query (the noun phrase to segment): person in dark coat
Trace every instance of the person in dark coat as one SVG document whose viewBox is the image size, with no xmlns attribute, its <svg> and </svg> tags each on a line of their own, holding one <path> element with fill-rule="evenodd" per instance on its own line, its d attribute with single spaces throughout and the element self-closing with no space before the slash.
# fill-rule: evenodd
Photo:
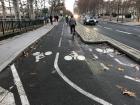
<svg viewBox="0 0 140 105">
<path fill-rule="evenodd" d="M 69 21 L 70 29 L 72 35 L 74 31 L 75 34 L 75 32 L 76 20 L 75 20 L 73 16 L 72 15 Z"/>
<path fill-rule="evenodd" d="M 50 22 L 53 26 L 53 18 L 54 17 L 50 16 Z"/>
</svg>

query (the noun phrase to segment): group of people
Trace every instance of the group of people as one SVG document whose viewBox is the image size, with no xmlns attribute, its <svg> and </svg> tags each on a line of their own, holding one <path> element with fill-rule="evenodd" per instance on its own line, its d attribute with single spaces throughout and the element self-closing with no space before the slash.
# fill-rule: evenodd
<svg viewBox="0 0 140 105">
<path fill-rule="evenodd" d="M 51 16 L 49 17 L 51 25 L 52 23 L 53 25 L 53 21 L 57 21 L 58 23 L 59 17 L 58 15 L 53 16 L 55 17 Z"/>
<path fill-rule="evenodd" d="M 70 26 L 70 30 L 71 34 L 75 34 L 75 31 L 76 21 L 73 16 L 66 16 L 65 18 L 66 24 Z"/>
</svg>

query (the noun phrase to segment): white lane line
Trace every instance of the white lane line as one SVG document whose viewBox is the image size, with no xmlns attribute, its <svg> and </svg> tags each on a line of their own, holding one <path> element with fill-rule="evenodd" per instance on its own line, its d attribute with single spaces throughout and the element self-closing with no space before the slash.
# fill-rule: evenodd
<svg viewBox="0 0 140 105">
<path fill-rule="evenodd" d="M 99 27 L 103 27 L 104 26 L 98 25 Z"/>
<path fill-rule="evenodd" d="M 64 23 L 62 29 L 61 37 L 59 41 L 58 47 L 61 47 L 62 41 L 62 37 L 64 33 L 63 30 L 64 32 Z"/>
<path fill-rule="evenodd" d="M 104 27 L 105 29 L 112 30 L 112 28 L 106 27 Z"/>
<path fill-rule="evenodd" d="M 62 40 L 62 36 L 59 41 L 59 43 L 58 47 L 61 47 Z"/>
<path fill-rule="evenodd" d="M 95 59 L 98 59 L 99 58 L 96 54 L 92 54 Z"/>
<path fill-rule="evenodd" d="M 21 81 L 16 69 L 14 64 L 12 65 L 11 66 L 11 70 L 13 75 L 14 81 L 17 87 L 18 92 L 21 100 L 22 105 L 30 105 L 27 97 L 24 89 Z"/>
<path fill-rule="evenodd" d="M 134 29 L 132 30 L 139 31 L 140 31 L 139 29 Z"/>
<path fill-rule="evenodd" d="M 109 70 L 109 69 L 105 64 L 101 63 L 100 64 L 105 70 Z"/>
<path fill-rule="evenodd" d="M 135 78 L 125 75 L 124 78 L 129 79 L 136 82 L 140 82 L 140 79 Z"/>
<path fill-rule="evenodd" d="M 3 89 L 5 88 L 0 87 L 0 105 L 16 105 L 15 102 L 14 96 L 12 92 L 9 91 L 13 88 L 13 86 L 8 89 L 10 90 Z"/>
<path fill-rule="evenodd" d="M 115 30 L 118 32 L 128 34 L 133 34 L 131 33 L 119 30 Z"/>
<path fill-rule="evenodd" d="M 95 101 L 103 105 L 112 105 L 112 104 L 102 99 L 97 97 L 86 91 L 81 88 L 75 84 L 64 75 L 61 71 L 58 65 L 59 53 L 57 53 L 56 56 L 54 64 L 54 66 L 57 72 L 66 83 L 67 83 L 76 90 L 82 94 L 86 96 L 94 101 Z"/>
</svg>

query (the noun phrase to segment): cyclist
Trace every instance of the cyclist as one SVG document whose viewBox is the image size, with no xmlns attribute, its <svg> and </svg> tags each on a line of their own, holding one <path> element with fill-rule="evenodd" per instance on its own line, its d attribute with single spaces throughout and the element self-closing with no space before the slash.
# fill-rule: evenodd
<svg viewBox="0 0 140 105">
<path fill-rule="evenodd" d="M 65 20 L 68 25 L 69 20 L 67 15 L 66 14 Z"/>
<path fill-rule="evenodd" d="M 73 34 L 74 36 L 75 32 L 76 21 L 73 16 L 72 15 L 69 21 L 70 29 L 71 34 Z"/>
</svg>

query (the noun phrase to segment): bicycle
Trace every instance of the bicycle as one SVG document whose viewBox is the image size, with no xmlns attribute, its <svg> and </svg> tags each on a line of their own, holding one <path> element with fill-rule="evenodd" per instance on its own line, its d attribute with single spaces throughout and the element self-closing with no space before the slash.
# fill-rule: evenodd
<svg viewBox="0 0 140 105">
<path fill-rule="evenodd" d="M 76 60 L 83 61 L 86 59 L 85 56 L 81 55 L 80 56 L 77 52 L 73 51 L 72 52 L 64 57 L 65 60 L 68 61 Z"/>
</svg>

